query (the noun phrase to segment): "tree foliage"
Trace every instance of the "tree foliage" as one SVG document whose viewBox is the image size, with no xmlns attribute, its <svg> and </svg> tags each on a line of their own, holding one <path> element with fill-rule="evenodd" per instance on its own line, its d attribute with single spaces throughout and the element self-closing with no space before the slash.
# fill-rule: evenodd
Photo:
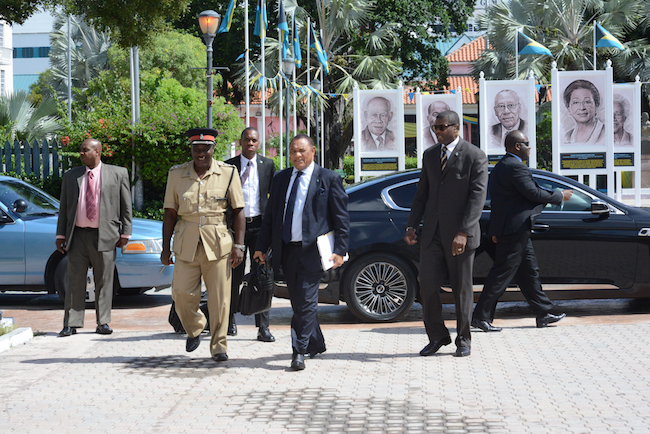
<svg viewBox="0 0 650 434">
<path fill-rule="evenodd" d="M 41 140 L 53 134 L 60 129 L 59 119 L 55 102 L 51 99 L 47 98 L 43 100 L 40 104 L 35 104 L 30 101 L 28 93 L 24 91 L 17 91 L 7 96 L 0 96 L 0 143 L 3 144 L 8 139 L 11 143 L 15 140 L 24 141 Z"/>
</svg>

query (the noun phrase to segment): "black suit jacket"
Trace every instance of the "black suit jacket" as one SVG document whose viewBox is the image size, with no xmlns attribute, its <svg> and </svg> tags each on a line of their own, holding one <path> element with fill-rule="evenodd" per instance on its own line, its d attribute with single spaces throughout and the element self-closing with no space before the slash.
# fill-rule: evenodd
<svg viewBox="0 0 650 434">
<path fill-rule="evenodd" d="M 260 204 L 259 204 L 262 217 L 264 215 L 268 201 L 271 183 L 275 172 L 275 166 L 273 160 L 257 154 L 256 159 L 259 183 Z M 225 163 L 230 164 L 236 167 L 239 174 L 241 170 L 241 159 L 239 155 L 237 156 L 225 161 Z"/>
<path fill-rule="evenodd" d="M 489 190 L 491 201 L 491 213 L 489 231 L 490 236 L 499 236 L 512 234 L 521 231 L 531 230 L 546 203 L 561 204 L 563 195 L 560 191 L 552 192 L 540 187 L 535 181 L 528 167 L 511 154 L 505 154 L 491 172 L 489 180 Z"/>
<path fill-rule="evenodd" d="M 350 227 L 347 205 L 348 197 L 343 187 L 340 175 L 330 170 L 322 168 L 315 164 L 308 190 L 302 216 L 302 264 L 310 272 L 322 271 L 320 256 L 316 244 L 316 238 L 333 230 L 335 239 L 334 253 L 342 256 L 347 253 Z M 279 271 L 282 254 L 282 240 L 284 212 L 286 194 L 293 170 L 291 167 L 278 172 L 272 181 L 269 201 L 258 236 L 256 251 L 266 252 L 268 248 L 272 247 L 274 259 L 273 264 L 275 271 Z"/>
<path fill-rule="evenodd" d="M 413 200 L 407 226 L 417 228 L 424 217 L 420 243 L 425 246 L 432 242 L 437 227 L 439 227 L 442 244 L 451 248 L 452 240 L 460 230 L 467 234 L 467 247 L 472 250 L 479 247 L 481 235 L 479 222 L 484 205 L 487 191 L 488 171 L 487 156 L 478 147 L 461 139 L 452 152 L 443 173 L 440 166 L 441 143 L 424 151 L 422 169 L 416 193 Z"/>
</svg>

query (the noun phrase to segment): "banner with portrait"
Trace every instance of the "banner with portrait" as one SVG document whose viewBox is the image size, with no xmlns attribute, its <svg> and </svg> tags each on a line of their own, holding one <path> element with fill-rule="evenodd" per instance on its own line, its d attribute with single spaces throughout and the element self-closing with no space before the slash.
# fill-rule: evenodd
<svg viewBox="0 0 650 434">
<path fill-rule="evenodd" d="M 438 143 L 437 137 L 433 128 L 438 114 L 444 111 L 451 110 L 456 112 L 461 120 L 463 119 L 462 92 L 459 90 L 452 94 L 431 94 L 427 92 L 422 93 L 417 88 L 416 97 L 416 117 L 417 139 L 417 167 L 422 167 L 422 158 L 424 151 Z M 463 129 L 461 124 L 460 129 L 460 136 L 462 139 L 463 133 Z"/>
<path fill-rule="evenodd" d="M 530 157 L 528 163 L 529 167 L 536 168 L 537 164 L 536 159 L 535 84 L 535 78 L 531 77 L 525 80 L 486 80 L 481 76 L 479 83 L 479 115 L 481 120 L 480 125 L 480 147 L 486 153 L 490 165 L 495 165 L 505 153 L 505 137 L 510 131 L 518 130 L 524 133 L 528 139 L 530 148 Z"/>
<path fill-rule="evenodd" d="M 589 178 L 588 185 L 593 188 L 597 188 L 597 177 L 604 174 L 607 178 L 607 194 L 613 198 L 614 192 L 613 112 L 612 108 L 613 92 L 612 67 L 608 66 L 605 70 L 595 71 L 558 71 L 556 67 L 551 69 L 552 89 L 553 159 L 553 171 L 564 176 L 576 175 L 579 181 L 585 184 L 585 175 Z"/>
<path fill-rule="evenodd" d="M 616 185 L 622 187 L 616 189 L 616 200 L 623 201 L 623 190 L 631 189 L 634 196 L 635 206 L 640 206 L 641 200 L 641 83 L 639 81 L 632 83 L 613 84 L 613 138 L 614 166 Z"/>
<path fill-rule="evenodd" d="M 362 90 L 355 88 L 353 92 L 354 114 L 354 132 L 355 182 L 359 181 L 362 176 L 376 176 L 405 169 L 405 149 L 403 87 L 395 89 L 373 90 Z"/>
</svg>

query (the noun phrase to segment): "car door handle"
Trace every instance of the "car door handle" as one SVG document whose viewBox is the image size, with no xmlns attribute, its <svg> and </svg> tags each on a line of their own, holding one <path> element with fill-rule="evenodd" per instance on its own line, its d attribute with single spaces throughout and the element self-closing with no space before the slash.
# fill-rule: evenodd
<svg viewBox="0 0 650 434">
<path fill-rule="evenodd" d="M 550 226 L 545 224 L 536 224 L 533 226 L 532 233 L 533 233 L 537 234 L 546 232 L 547 231 L 550 229 Z"/>
</svg>

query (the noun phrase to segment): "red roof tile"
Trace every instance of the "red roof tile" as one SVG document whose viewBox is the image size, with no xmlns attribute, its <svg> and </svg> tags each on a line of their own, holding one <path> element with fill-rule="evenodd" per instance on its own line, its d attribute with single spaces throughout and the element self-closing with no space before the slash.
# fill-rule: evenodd
<svg viewBox="0 0 650 434">
<path fill-rule="evenodd" d="M 457 50 L 447 55 L 446 57 L 449 62 L 474 62 L 479 58 L 481 53 L 485 50 L 486 40 L 485 36 L 480 36 L 469 43 L 463 46 Z"/>
</svg>

